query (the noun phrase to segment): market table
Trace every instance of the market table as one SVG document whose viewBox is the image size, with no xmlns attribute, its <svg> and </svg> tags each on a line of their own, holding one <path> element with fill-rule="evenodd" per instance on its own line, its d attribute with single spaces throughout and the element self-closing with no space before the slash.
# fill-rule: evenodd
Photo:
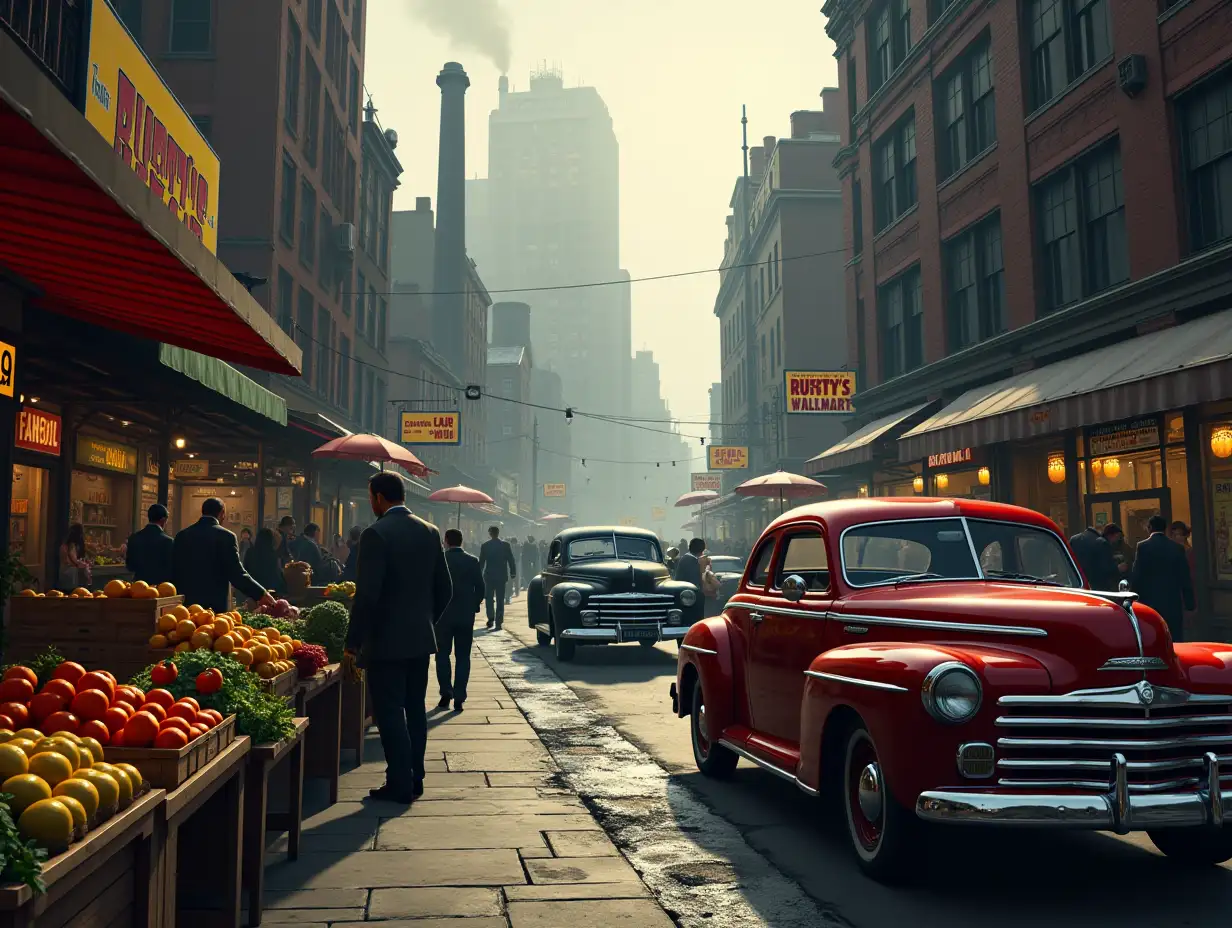
<svg viewBox="0 0 1232 928">
<path fill-rule="evenodd" d="M 329 801 L 331 805 L 338 801 L 342 731 L 342 677 L 340 665 L 332 663 L 314 676 L 301 682 L 295 694 L 294 710 L 297 716 L 305 717 L 311 722 L 305 741 L 305 777 L 312 779 L 326 779 L 329 785 Z"/>
<path fill-rule="evenodd" d="M 136 799 L 130 807 L 90 832 L 86 838 L 45 863 L 42 876 L 47 892 L 38 896 L 25 884 L 0 884 L 0 927 L 16 928 L 37 923 L 40 928 L 58 928 L 67 924 L 100 925 L 126 924 L 139 928 L 158 928 L 157 893 L 153 892 L 152 877 L 160 856 L 156 824 L 167 793 L 157 788 Z"/>
<path fill-rule="evenodd" d="M 253 928 L 261 923 L 263 908 L 266 839 L 266 828 L 288 831 L 288 860 L 298 859 L 302 822 L 302 802 L 304 774 L 304 737 L 310 726 L 309 718 L 295 718 L 295 733 L 278 743 L 253 745 L 248 755 L 246 781 L 244 789 L 243 864 L 242 885 L 248 889 L 248 927 Z M 288 808 L 285 813 L 270 813 L 269 808 L 269 785 L 272 773 L 279 768 L 285 768 L 288 778 L 287 798 Z"/>
<path fill-rule="evenodd" d="M 342 701 L 341 708 L 342 716 L 341 749 L 356 751 L 356 765 L 362 765 L 364 761 L 364 743 L 367 729 L 371 722 L 371 701 L 368 696 L 366 681 L 357 682 L 344 679 L 342 683 Z"/>
<path fill-rule="evenodd" d="M 177 922 L 239 928 L 241 908 L 242 823 L 247 758 L 252 746 L 247 736 L 239 736 L 180 786 L 167 794 L 162 821 L 163 836 L 160 874 L 155 880 L 161 893 L 161 922 L 158 928 L 175 928 Z M 193 890 L 216 905 L 194 908 Z"/>
</svg>

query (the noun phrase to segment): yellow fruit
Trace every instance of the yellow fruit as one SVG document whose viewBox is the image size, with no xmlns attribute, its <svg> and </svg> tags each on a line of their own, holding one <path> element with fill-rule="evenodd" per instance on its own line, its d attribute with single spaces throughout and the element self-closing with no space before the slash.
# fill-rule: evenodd
<svg viewBox="0 0 1232 928">
<path fill-rule="evenodd" d="M 190 619 L 183 619 L 178 621 L 175 630 L 177 638 L 181 640 L 188 640 L 196 631 L 196 624 Z"/>
<path fill-rule="evenodd" d="M 58 784 L 53 791 L 53 797 L 67 796 L 73 798 L 85 809 L 87 817 L 92 819 L 98 810 L 100 802 L 98 790 L 89 780 L 76 776 Z"/>
<path fill-rule="evenodd" d="M 79 754 L 79 763 L 75 770 L 92 766 L 96 760 L 101 759 L 101 755 L 97 758 L 93 751 L 84 745 L 78 746 Z"/>
<path fill-rule="evenodd" d="M 203 612 L 204 612 L 204 608 L 198 604 L 195 603 L 188 606 L 188 611 L 190 616 L 194 616 Z"/>
<path fill-rule="evenodd" d="M 167 636 L 163 634 L 156 634 L 151 636 L 148 643 L 151 649 L 159 650 L 167 648 L 170 642 Z"/>
<path fill-rule="evenodd" d="M 127 595 L 127 585 L 124 580 L 117 579 L 113 579 L 106 584 L 103 591 L 108 598 L 120 598 Z"/>
<path fill-rule="evenodd" d="M 11 740 L 15 737 L 15 733 L 8 729 L 0 729 L 0 744 L 5 743 Z"/>
<path fill-rule="evenodd" d="M 43 779 L 48 785 L 53 787 L 59 783 L 72 777 L 73 767 L 68 758 L 62 754 L 51 750 L 45 750 L 29 758 L 29 772 Z"/>
<path fill-rule="evenodd" d="M 47 598 L 64 598 L 64 593 L 58 590 L 50 590 L 45 594 Z"/>
<path fill-rule="evenodd" d="M 81 737 L 72 732 L 66 730 L 64 731 L 58 732 L 48 740 L 59 739 L 65 739 L 75 744 L 80 745 L 82 741 Z"/>
<path fill-rule="evenodd" d="M 18 730 L 15 734 L 14 739 L 27 739 L 36 742 L 43 740 L 44 736 L 42 732 L 35 728 L 28 727 Z"/>
<path fill-rule="evenodd" d="M 292 636 L 285 634 L 279 635 L 279 643 L 289 643 L 293 641 Z"/>
<path fill-rule="evenodd" d="M 28 757 L 20 746 L 7 743 L 0 746 L 0 778 L 4 779 L 28 772 Z"/>
<path fill-rule="evenodd" d="M 114 812 L 120 798 L 120 787 L 115 778 L 102 771 L 91 768 L 79 771 L 77 777 L 88 782 L 94 786 L 99 796 L 99 809 L 107 813 Z"/>
<path fill-rule="evenodd" d="M 191 617 L 196 627 L 200 629 L 211 627 L 214 621 L 213 615 L 207 610 L 196 614 Z"/>
<path fill-rule="evenodd" d="M 208 631 L 203 628 L 197 630 L 190 638 L 191 647 L 195 650 L 208 649 L 213 646 L 213 638 Z"/>
<path fill-rule="evenodd" d="M 243 666 L 250 666 L 253 662 L 253 652 L 247 648 L 238 648 L 232 652 L 232 657 Z"/>
<path fill-rule="evenodd" d="M 53 738 L 47 738 L 37 744 L 37 752 L 51 751 L 60 754 L 66 758 L 74 770 L 83 764 L 80 748 L 73 742 L 58 735 Z"/>
<path fill-rule="evenodd" d="M 118 769 L 128 774 L 130 780 L 133 785 L 134 794 L 140 791 L 144 778 L 138 768 L 131 764 L 125 763 L 121 763 L 113 765 Z"/>
<path fill-rule="evenodd" d="M 88 816 L 83 805 L 76 799 L 67 795 L 56 796 L 53 790 L 53 799 L 66 806 L 72 814 L 74 826 L 76 828 L 83 828 L 88 822 Z"/>
<path fill-rule="evenodd" d="M 269 679 L 276 675 L 276 670 L 271 662 L 257 662 L 254 669 L 260 678 L 264 679 Z"/>
<path fill-rule="evenodd" d="M 50 786 L 42 779 L 36 775 L 27 773 L 10 777 L 0 784 L 0 792 L 11 794 L 13 798 L 9 805 L 13 814 L 18 815 L 27 807 L 41 799 L 50 798 L 52 794 Z"/>
<path fill-rule="evenodd" d="M 37 591 L 30 588 L 20 590 L 17 595 L 23 597 L 28 597 L 32 598 L 37 597 Z"/>
<path fill-rule="evenodd" d="M 49 796 L 33 803 L 21 813 L 17 823 L 20 834 L 28 840 L 32 840 L 41 847 L 49 849 L 59 849 L 67 846 L 72 840 L 74 825 L 72 813 L 65 804 Z"/>
<path fill-rule="evenodd" d="M 127 804 L 133 797 L 135 790 L 132 780 L 127 772 L 115 766 L 102 762 L 97 762 L 91 769 L 112 777 L 116 782 L 119 788 L 121 804 Z"/>
<path fill-rule="evenodd" d="M 15 738 L 10 740 L 7 744 L 19 748 L 26 754 L 27 758 L 36 752 L 36 742 L 28 738 Z"/>
<path fill-rule="evenodd" d="M 182 641 L 175 645 L 174 651 L 179 652 L 186 652 L 192 649 L 188 641 Z"/>
<path fill-rule="evenodd" d="M 88 597 L 92 598 L 93 594 L 89 589 L 82 587 L 78 587 L 72 591 L 71 595 L 81 597 Z"/>
<path fill-rule="evenodd" d="M 160 597 L 171 597 L 177 595 L 176 587 L 170 582 L 162 582 L 157 587 L 157 591 Z"/>
<path fill-rule="evenodd" d="M 160 615 L 158 621 L 158 631 L 165 634 L 174 630 L 177 626 L 179 620 L 172 610 L 168 610 Z"/>
<path fill-rule="evenodd" d="M 214 644 L 214 649 L 220 653 L 230 653 L 234 651 L 235 647 L 234 640 L 229 636 L 224 636 L 217 639 Z"/>
<path fill-rule="evenodd" d="M 171 614 L 174 615 L 177 621 L 191 618 L 188 608 L 182 604 L 178 604 L 167 611 Z"/>
<path fill-rule="evenodd" d="M 255 644 L 252 648 L 253 660 L 255 664 L 260 665 L 269 662 L 272 657 L 272 653 L 268 645 L 262 644 Z"/>
<path fill-rule="evenodd" d="M 105 593 L 101 591 L 94 592 L 93 598 L 98 599 L 106 599 L 107 597 Z"/>
<path fill-rule="evenodd" d="M 91 737 L 85 737 L 81 739 L 82 743 L 82 747 L 88 748 L 92 756 L 94 762 L 102 761 L 104 758 L 104 749 L 100 742 Z"/>
</svg>

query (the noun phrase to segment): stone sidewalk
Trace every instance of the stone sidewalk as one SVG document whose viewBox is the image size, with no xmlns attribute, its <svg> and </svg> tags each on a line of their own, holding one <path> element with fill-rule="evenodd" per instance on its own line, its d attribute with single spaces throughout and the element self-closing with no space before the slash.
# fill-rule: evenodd
<svg viewBox="0 0 1232 928">
<path fill-rule="evenodd" d="M 406 922 L 414 928 L 575 928 L 579 925 L 667 928 L 674 924 L 575 794 L 562 787 L 555 764 L 476 645 L 468 699 L 463 713 L 434 710 L 437 699 L 434 674 L 429 683 L 429 739 L 425 795 L 409 808 L 367 800 L 368 789 L 383 783 L 384 762 L 374 728 L 368 736 L 366 763 L 342 775 L 339 803 L 306 817 L 299 860 L 285 861 L 285 836 L 270 849 L 264 922 L 271 925 L 294 923 L 304 928 L 378 920 Z"/>
</svg>

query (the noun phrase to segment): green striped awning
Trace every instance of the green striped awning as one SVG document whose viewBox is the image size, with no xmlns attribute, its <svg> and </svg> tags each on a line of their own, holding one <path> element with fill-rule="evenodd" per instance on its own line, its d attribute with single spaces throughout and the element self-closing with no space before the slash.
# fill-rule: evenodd
<svg viewBox="0 0 1232 928">
<path fill-rule="evenodd" d="M 174 370 L 237 403 L 284 426 L 287 425 L 287 407 L 284 399 L 263 387 L 224 361 L 186 349 L 163 343 L 160 347 L 160 362 L 165 366 Z"/>
</svg>

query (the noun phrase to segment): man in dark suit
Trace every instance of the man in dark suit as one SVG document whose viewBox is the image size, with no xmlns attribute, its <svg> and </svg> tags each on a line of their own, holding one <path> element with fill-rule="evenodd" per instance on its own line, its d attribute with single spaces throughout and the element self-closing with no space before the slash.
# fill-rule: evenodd
<svg viewBox="0 0 1232 928">
<path fill-rule="evenodd" d="M 702 587 L 702 573 L 700 563 L 700 558 L 704 552 L 706 545 L 704 539 L 694 537 L 689 543 L 687 552 L 680 556 L 674 572 L 673 579 L 677 581 L 684 581 L 694 584 L 700 593 Z"/>
<path fill-rule="evenodd" d="M 319 526 L 313 522 L 309 522 L 304 528 L 303 532 L 300 536 L 289 543 L 289 549 L 296 560 L 307 563 L 315 575 L 320 572 L 323 558 L 323 553 L 319 541 Z"/>
<path fill-rule="evenodd" d="M 271 606 L 275 603 L 274 597 L 246 572 L 239 558 L 237 537 L 220 523 L 225 513 L 222 499 L 210 497 L 203 502 L 201 519 L 179 532 L 174 538 L 172 580 L 186 603 L 195 603 L 220 613 L 230 609 L 230 586 L 234 587 L 260 604 Z"/>
<path fill-rule="evenodd" d="M 516 562 L 510 544 L 499 537 L 500 528 L 494 525 L 489 528 L 489 539 L 480 548 L 479 563 L 485 585 L 487 628 L 502 629 L 505 604 L 505 588 L 510 579 L 516 576 L 517 570 Z"/>
<path fill-rule="evenodd" d="M 1119 585 L 1120 576 L 1112 549 L 1099 530 L 1093 526 L 1070 538 L 1070 546 L 1092 590 L 1116 591 Z"/>
<path fill-rule="evenodd" d="M 1139 595 L 1142 602 L 1154 609 L 1164 618 L 1174 641 L 1182 641 L 1182 625 L 1184 612 L 1194 610 L 1194 591 L 1189 567 L 1184 549 L 1165 534 L 1168 522 L 1160 515 L 1155 515 L 1147 522 L 1151 534 L 1137 545 L 1131 576 L 1131 589 Z"/>
<path fill-rule="evenodd" d="M 521 555 L 523 584 L 529 585 L 530 580 L 539 572 L 539 547 L 533 537 L 528 537 L 526 543 L 522 546 Z"/>
<path fill-rule="evenodd" d="M 143 529 L 129 536 L 126 547 L 126 567 L 134 574 L 134 580 L 142 580 L 153 586 L 172 579 L 174 539 L 164 532 L 168 519 L 168 510 L 161 504 L 154 502 L 147 511 L 148 523 Z"/>
<path fill-rule="evenodd" d="M 485 585 L 477 558 L 462 549 L 463 537 L 459 529 L 448 529 L 445 534 L 445 558 L 453 585 L 453 594 L 449 605 L 436 625 L 437 646 L 436 671 L 441 697 L 437 709 L 447 709 L 452 698 L 456 712 L 463 711 L 470 671 L 470 650 L 473 642 L 474 622 L 484 600 Z M 451 650 L 456 658 L 456 674 L 451 681 Z"/>
<path fill-rule="evenodd" d="M 344 656 L 347 672 L 357 663 L 365 667 L 374 703 L 374 713 L 387 763 L 386 784 L 369 792 L 372 798 L 410 804 L 423 793 L 427 731 L 425 704 L 430 657 L 438 651 L 433 626 L 440 620 L 452 598 L 452 584 L 437 528 L 413 515 L 405 505 L 403 480 L 393 473 L 379 473 L 369 480 L 370 501 L 377 521 L 361 534 L 357 564 L 357 589 L 351 611 Z"/>
</svg>

